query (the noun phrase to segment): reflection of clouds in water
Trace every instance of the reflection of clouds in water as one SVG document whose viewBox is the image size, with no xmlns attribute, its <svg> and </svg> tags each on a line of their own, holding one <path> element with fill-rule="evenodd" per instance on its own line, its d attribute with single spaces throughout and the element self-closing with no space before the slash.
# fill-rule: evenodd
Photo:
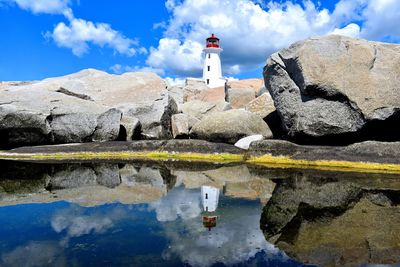
<svg viewBox="0 0 400 267">
<path fill-rule="evenodd" d="M 92 231 L 95 233 L 101 233 L 103 232 L 112 226 L 112 221 L 108 218 L 99 218 L 88 216 L 79 216 L 72 218 L 67 218 L 61 215 L 58 215 L 53 218 L 51 224 L 54 230 L 59 233 L 65 230 L 67 231 L 68 236 L 72 237 L 76 237 L 91 233 Z"/>
<path fill-rule="evenodd" d="M 200 190 L 186 190 L 181 187 L 175 188 L 171 191 L 163 198 L 151 204 L 150 205 L 150 209 L 154 209 L 157 216 L 157 220 L 161 222 L 174 221 L 179 217 L 185 220 L 199 216 L 201 214 L 200 197 Z"/>
<path fill-rule="evenodd" d="M 263 234 L 259 228 L 259 224 L 260 214 L 245 213 L 252 210 L 241 210 L 242 214 L 232 220 L 223 222 L 221 218 L 216 227 L 209 232 L 203 227 L 201 221 L 197 221 L 191 220 L 190 224 L 194 224 L 198 227 L 188 226 L 184 222 L 176 226 L 168 225 L 167 235 L 170 241 L 170 249 L 164 253 L 167 258 L 175 254 L 179 256 L 181 260 L 195 266 L 209 266 L 216 262 L 220 262 L 229 265 L 237 264 L 246 261 L 255 256 L 256 253 L 263 250 L 272 255 L 278 253 L 278 250 L 270 244 L 266 242 Z M 185 229 L 184 233 L 175 227 Z"/>
<path fill-rule="evenodd" d="M 54 231 L 60 233 L 66 231 L 68 237 L 77 237 L 88 234 L 93 233 L 98 234 L 103 233 L 107 230 L 113 226 L 113 221 L 121 219 L 124 215 L 125 212 L 123 210 L 116 208 L 106 213 L 107 215 L 101 213 L 87 214 L 83 214 L 84 209 L 75 207 L 62 210 L 55 215 L 51 220 L 51 225 Z"/>
<path fill-rule="evenodd" d="M 257 252 L 264 250 L 267 254 L 274 255 L 280 252 L 272 245 L 267 243 L 262 232 L 259 227 L 259 223 L 261 211 L 259 207 L 249 206 L 229 206 L 219 207 L 216 212 L 220 215 L 218 219 L 217 226 L 210 231 L 204 228 L 200 215 L 202 211 L 200 206 L 201 198 L 201 194 L 200 190 L 185 190 L 182 186 L 171 191 L 167 196 L 151 205 L 155 210 L 159 221 L 165 222 L 165 234 L 170 243 L 169 247 L 163 254 L 164 257 L 169 258 L 177 255 L 185 262 L 195 266 L 209 266 L 217 262 L 231 265 L 243 262 L 255 256 Z M 179 216 L 183 220 L 176 220 Z"/>
<path fill-rule="evenodd" d="M 20 267 L 47 266 L 66 266 L 66 259 L 64 255 L 62 250 L 55 241 L 32 241 L 27 244 L 20 246 L 9 252 L 2 255 L 1 258 L 0 266 L 9 266 L 11 267 L 16 266 Z"/>
</svg>

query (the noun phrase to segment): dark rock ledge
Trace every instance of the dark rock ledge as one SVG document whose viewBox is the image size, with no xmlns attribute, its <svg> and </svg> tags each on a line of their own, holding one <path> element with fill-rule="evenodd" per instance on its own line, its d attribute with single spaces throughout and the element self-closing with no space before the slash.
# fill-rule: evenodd
<svg viewBox="0 0 400 267">
<path fill-rule="evenodd" d="M 121 142 L 109 142 L 57 145 L 24 147 L 0 152 L 0 159 L 13 158 L 17 158 L 24 155 L 33 155 L 31 159 L 35 159 L 35 154 L 85 153 L 84 152 L 96 153 L 113 152 L 131 152 L 132 154 L 142 152 L 195 153 L 209 155 L 220 154 L 243 155 L 243 162 L 251 156 L 258 157 L 265 155 L 284 156 L 290 159 L 312 161 L 320 160 L 333 161 L 366 162 L 386 164 L 400 164 L 400 142 L 383 142 L 369 141 L 340 147 L 328 146 L 310 146 L 298 145 L 287 141 L 277 140 L 268 140 L 253 142 L 248 151 L 240 149 L 232 145 L 220 143 L 215 143 L 199 140 L 147 140 L 145 141 Z"/>
</svg>

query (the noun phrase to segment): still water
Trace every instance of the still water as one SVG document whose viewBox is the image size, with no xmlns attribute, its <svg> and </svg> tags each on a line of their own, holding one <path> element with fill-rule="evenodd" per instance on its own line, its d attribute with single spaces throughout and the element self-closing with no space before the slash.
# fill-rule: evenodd
<svg viewBox="0 0 400 267">
<path fill-rule="evenodd" d="M 372 264 L 389 264 L 400 267 L 400 177 L 391 175 L 336 173 L 318 171 L 272 169 L 242 165 L 229 166 L 167 163 L 157 164 L 127 162 L 123 163 L 90 163 L 44 164 L 0 162 L 1 172 L 0 179 L 0 266 L 375 266 Z"/>
</svg>

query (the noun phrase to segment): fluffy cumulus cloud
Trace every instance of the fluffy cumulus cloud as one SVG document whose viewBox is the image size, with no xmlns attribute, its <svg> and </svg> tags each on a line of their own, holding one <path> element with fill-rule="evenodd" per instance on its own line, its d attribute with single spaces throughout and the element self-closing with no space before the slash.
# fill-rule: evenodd
<svg viewBox="0 0 400 267">
<path fill-rule="evenodd" d="M 88 52 L 90 43 L 101 47 L 108 46 L 118 53 L 130 56 L 135 55 L 137 51 L 144 53 L 147 51 L 143 48 L 136 49 L 138 42 L 124 36 L 119 32 L 111 28 L 110 24 L 102 23 L 95 23 L 81 19 L 72 18 L 67 26 L 63 21 L 57 24 L 52 33 L 47 33 L 48 38 L 50 35 L 60 47 L 70 48 L 75 55 L 80 56 Z"/>
<path fill-rule="evenodd" d="M 192 40 L 188 39 L 181 43 L 178 39 L 172 38 L 162 38 L 159 42 L 158 48 L 151 48 L 149 56 L 146 63 L 150 66 L 156 68 L 163 69 L 167 69 L 175 73 L 183 73 L 186 75 L 192 75 L 197 73 L 201 69 L 202 59 L 202 53 L 203 45 L 199 42 Z"/>
<path fill-rule="evenodd" d="M 4 0 L 0 1 L 0 2 L 13 3 L 17 4 L 20 8 L 33 12 L 35 14 L 43 13 L 52 14 L 63 14 L 70 11 L 70 9 L 68 6 L 70 1 L 68 0 Z"/>
<path fill-rule="evenodd" d="M 352 23 L 343 28 L 335 28 L 332 32 L 332 34 L 341 35 L 357 38 L 360 36 L 360 26 L 354 23 Z"/>
<path fill-rule="evenodd" d="M 361 32 L 361 36 L 368 39 L 380 40 L 381 39 L 398 42 L 400 41 L 400 28 L 398 24 L 398 21 L 400 17 L 400 1 L 396 0 L 370 0 L 367 5 L 363 12 L 363 17 L 365 18 L 365 22 L 363 28 Z"/>
<path fill-rule="evenodd" d="M 118 31 L 113 29 L 108 23 L 98 23 L 74 17 L 73 10 L 70 8 L 71 0 L 0 0 L 0 3 L 14 4 L 23 9 L 31 12 L 35 14 L 59 14 L 67 17 L 68 23 L 61 22 L 56 25 L 52 32 L 46 32 L 45 37 L 49 39 L 53 39 L 58 46 L 71 49 L 74 55 L 81 56 L 89 51 L 90 45 L 104 47 L 108 47 L 112 49 L 117 53 L 132 56 L 138 53 L 147 53 L 146 49 L 139 46 L 138 41 L 127 37 Z"/>
<path fill-rule="evenodd" d="M 342 0 L 337 3 L 333 11 L 317 6 L 310 0 L 295 3 L 294 1 L 267 1 L 233 0 L 216 1 L 208 0 L 167 0 L 166 7 L 171 14 L 171 18 L 165 25 L 164 37 L 159 41 L 159 46 L 151 49 L 147 62 L 149 66 L 166 69 L 172 73 L 183 76 L 190 75 L 200 75 L 202 68 L 202 49 L 204 45 L 204 39 L 213 32 L 221 39 L 224 51 L 222 55 L 224 74 L 234 75 L 244 71 L 261 67 L 268 55 L 297 41 L 311 36 L 331 34 L 339 34 L 354 37 L 363 37 L 371 39 L 378 39 L 396 36 L 400 37 L 400 28 L 396 26 L 400 6 L 400 2 L 396 0 Z"/>
</svg>

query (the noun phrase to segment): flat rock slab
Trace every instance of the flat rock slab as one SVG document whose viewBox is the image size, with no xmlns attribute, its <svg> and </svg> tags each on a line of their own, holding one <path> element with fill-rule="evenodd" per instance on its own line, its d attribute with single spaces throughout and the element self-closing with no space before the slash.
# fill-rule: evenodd
<svg viewBox="0 0 400 267">
<path fill-rule="evenodd" d="M 400 164 L 400 142 L 379 142 L 371 141 L 354 144 L 347 146 L 336 147 L 330 146 L 309 146 L 299 145 L 283 140 L 270 140 L 256 141 L 251 143 L 248 151 L 241 149 L 229 144 L 221 143 L 214 143 L 201 140 L 189 139 L 187 140 L 147 140 L 128 142 L 122 141 L 91 143 L 40 146 L 30 147 L 23 147 L 6 151 L 0 151 L 0 159 L 4 159 L 17 158 L 23 155 L 71 153 L 83 153 L 87 152 L 91 153 L 114 152 L 158 152 L 181 153 L 194 153 L 210 155 L 221 154 L 243 155 L 241 162 L 246 162 L 247 158 L 254 157 L 259 158 L 259 162 L 257 160 L 253 163 L 259 163 L 263 163 L 262 155 L 271 155 L 272 164 L 275 156 L 278 164 L 281 156 L 294 160 L 304 160 L 308 162 L 320 161 L 355 162 L 389 164 Z M 351 168 L 351 164 L 347 167 Z"/>
<path fill-rule="evenodd" d="M 271 154 L 273 156 L 285 156 L 293 159 L 313 161 L 322 160 L 341 161 L 364 162 L 386 163 L 393 164 L 400 164 L 400 142 L 388 142 L 368 141 L 354 144 L 347 146 L 314 146 L 298 145 L 287 141 L 279 140 L 264 140 L 251 143 L 249 150 L 252 155 L 259 156 L 267 154 Z"/>
<path fill-rule="evenodd" d="M 152 151 L 179 152 L 184 153 L 184 152 L 212 154 L 216 153 L 243 154 L 243 150 L 232 145 L 221 143 L 213 143 L 201 140 L 142 140 L 140 141 L 127 142 L 123 141 L 106 142 L 92 143 L 80 143 L 74 144 L 54 145 L 27 147 L 23 147 L 6 151 L 9 154 L 39 154 L 62 153 L 69 153 L 88 152 L 93 153 L 127 151 L 137 152 L 146 151 Z"/>
</svg>

